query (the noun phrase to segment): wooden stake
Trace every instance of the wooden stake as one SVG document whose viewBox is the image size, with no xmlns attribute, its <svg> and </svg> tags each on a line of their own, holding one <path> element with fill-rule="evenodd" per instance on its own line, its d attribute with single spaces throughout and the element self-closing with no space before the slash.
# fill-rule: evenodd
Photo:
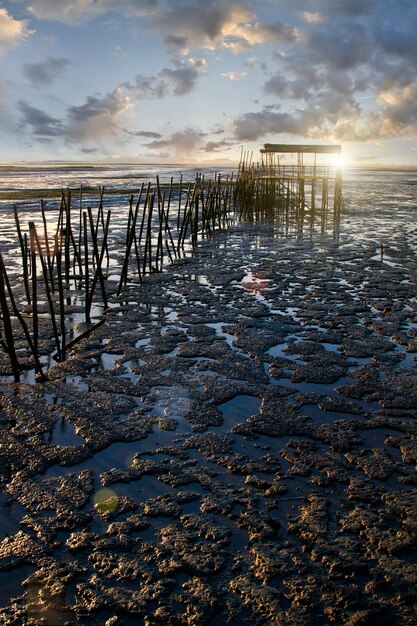
<svg viewBox="0 0 417 626">
<path fill-rule="evenodd" d="M 90 316 L 91 306 L 89 284 L 89 264 L 88 241 L 87 216 L 86 212 L 83 212 L 83 222 L 84 244 L 84 262 L 85 266 L 84 273 L 85 297 L 85 320 L 88 325 L 91 321 Z"/>
<path fill-rule="evenodd" d="M 34 222 L 29 222 L 29 227 L 31 235 L 31 242 L 34 241 L 34 249 L 36 247 L 41 264 L 44 280 L 46 294 L 51 318 L 57 351 L 58 359 L 61 360 L 61 349 L 58 330 L 57 328 L 55 312 L 48 279 L 48 270 L 44 260 L 42 251 L 39 239 Z M 34 341 L 35 346 L 37 346 Z"/>
<path fill-rule="evenodd" d="M 15 222 L 21 251 L 23 277 L 26 296 L 27 302 L 30 306 L 31 302 L 30 289 L 29 284 L 27 262 L 27 257 L 26 252 L 27 246 L 25 246 L 22 235 L 18 213 L 16 205 L 13 205 L 13 209 Z"/>
<path fill-rule="evenodd" d="M 41 363 L 40 363 L 37 352 L 34 345 L 25 321 L 18 309 L 14 298 L 13 293 L 2 256 L 0 251 L 0 272 L 3 276 L 14 315 L 16 316 L 20 323 L 24 333 L 35 362 L 35 370 L 37 373 L 39 380 L 43 381 L 48 380 L 42 369 Z"/>
<path fill-rule="evenodd" d="M 63 287 L 62 264 L 62 242 L 58 240 L 58 235 L 55 235 L 55 251 L 57 267 L 57 276 L 59 299 L 60 320 L 61 338 L 61 347 L 60 356 L 63 361 L 66 357 L 66 338 L 65 315 L 64 290 Z"/>
<path fill-rule="evenodd" d="M 142 282 L 142 278 L 139 260 L 139 253 L 136 236 L 136 227 L 141 198 L 143 193 L 144 183 L 142 183 L 134 213 L 132 213 L 131 217 L 128 221 L 128 226 L 126 238 L 126 251 L 117 293 L 116 295 L 119 296 L 122 289 L 122 285 L 126 283 L 128 270 L 129 258 L 133 243 L 135 243 L 135 248 L 140 282 Z M 132 203 L 129 208 L 132 209 Z M 131 198 L 133 202 L 133 196 Z"/>
<path fill-rule="evenodd" d="M 32 291 L 32 312 L 33 334 L 33 341 L 36 354 L 38 354 L 38 337 L 39 333 L 38 320 L 37 285 L 37 277 L 36 254 L 36 245 L 34 232 L 35 226 L 33 222 L 29 222 L 30 236 L 31 265 Z"/>
<path fill-rule="evenodd" d="M 0 270 L 0 307 L 1 309 L 5 334 L 5 342 L 2 341 L 3 346 L 10 359 L 14 381 L 17 382 L 20 380 L 20 373 L 21 371 L 16 354 L 14 340 L 13 331 L 5 290 L 4 274 Z"/>
<path fill-rule="evenodd" d="M 52 264 L 52 256 L 50 250 L 48 236 L 48 232 L 46 216 L 45 208 L 43 199 L 40 202 L 41 206 L 41 210 L 44 229 L 44 234 L 46 250 L 47 263 L 48 267 L 52 291 L 54 291 L 53 271 Z"/>
<path fill-rule="evenodd" d="M 101 268 L 101 266 L 105 251 L 110 217 L 110 211 L 108 211 L 107 218 L 107 222 L 104 231 L 103 242 L 101 252 L 99 255 L 98 244 L 94 224 L 91 208 L 88 206 L 88 211 L 93 249 L 94 256 L 96 263 L 96 270 L 90 292 L 90 301 L 92 301 L 94 291 L 93 290 L 93 285 L 96 286 L 97 281 L 99 281 L 102 295 L 103 305 L 106 310 L 108 303 L 103 274 Z"/>
</svg>

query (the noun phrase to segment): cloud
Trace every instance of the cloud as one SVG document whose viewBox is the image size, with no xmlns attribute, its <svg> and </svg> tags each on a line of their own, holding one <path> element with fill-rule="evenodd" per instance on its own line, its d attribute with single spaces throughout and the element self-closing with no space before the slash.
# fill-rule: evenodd
<svg viewBox="0 0 417 626">
<path fill-rule="evenodd" d="M 131 104 L 129 98 L 123 95 L 121 87 L 116 87 L 113 91 L 103 96 L 89 96 L 83 105 L 69 107 L 61 120 L 52 116 L 38 108 L 33 107 L 23 100 L 18 101 L 17 107 L 20 112 L 19 130 L 25 129 L 35 136 L 37 141 L 50 140 L 55 137 L 59 137 L 68 144 L 78 143 L 80 148 L 91 149 L 84 144 L 100 141 L 108 136 L 116 135 L 122 131 L 122 123 L 126 122 L 126 118 L 131 108 Z"/>
<path fill-rule="evenodd" d="M 393 136 L 398 135 L 403 135 L 417 128 L 417 81 L 413 84 L 408 86 L 404 89 L 391 90 L 380 94 L 380 101 L 382 105 L 382 113 L 384 121 L 383 129 L 389 129 L 389 134 Z"/>
<path fill-rule="evenodd" d="M 293 80 L 288 80 L 282 73 L 277 73 L 269 78 L 267 82 L 264 85 L 264 89 L 265 93 L 275 95 L 281 98 L 296 99 L 302 99 L 307 100 L 310 96 L 309 84 L 305 82 L 300 78 Z"/>
<path fill-rule="evenodd" d="M 189 45 L 187 36 L 183 35 L 182 36 L 170 34 L 165 36 L 165 42 L 168 48 L 174 53 L 178 53 L 184 55 L 188 54 L 189 50 Z"/>
<path fill-rule="evenodd" d="M 126 54 L 123 50 L 121 46 L 117 45 L 113 45 L 112 48 L 112 55 L 117 58 L 122 58 L 126 56 Z"/>
<path fill-rule="evenodd" d="M 154 150 L 159 150 L 162 148 L 171 148 L 173 153 L 176 155 L 186 156 L 190 156 L 194 153 L 196 149 L 200 147 L 205 134 L 196 129 L 190 128 L 186 128 L 185 130 L 176 132 L 167 138 L 154 141 L 146 144 L 147 148 Z"/>
<path fill-rule="evenodd" d="M 277 47 L 272 56 L 277 66 L 276 71 L 268 77 L 263 86 L 264 93 L 273 104 L 260 111 L 249 112 L 236 118 L 234 128 L 235 136 L 240 140 L 251 140 L 286 133 L 324 139 L 338 138 L 347 141 L 361 141 L 417 134 L 417 96 L 415 67 L 417 60 L 417 41 L 415 37 L 416 9 L 411 3 L 407 4 L 408 17 L 405 21 L 399 7 L 386 0 L 370 0 L 369 4 L 358 0 L 341 0 L 335 4 L 325 0 L 282 0 L 285 7 L 303 21 L 297 27 L 297 37 Z M 287 111 L 283 108 L 286 99 L 294 103 Z M 394 19 L 387 9 L 387 4 L 399 19 Z M 386 15 L 391 15 L 391 20 L 387 22 Z"/>
<path fill-rule="evenodd" d="M 29 12 L 38 19 L 53 20 L 69 24 L 74 24 L 83 20 L 88 20 L 104 14 L 114 12 L 125 16 L 150 17 L 156 22 L 163 24 L 167 35 L 177 31 L 170 27 L 182 25 L 188 35 L 194 27 L 200 33 L 205 33 L 209 40 L 213 40 L 222 33 L 226 26 L 232 22 L 238 23 L 252 16 L 252 11 L 246 7 L 247 2 L 235 1 L 224 1 L 220 3 L 215 0 L 208 0 L 203 4 L 198 0 L 51 0 L 31 0 L 28 7 Z M 28 0 L 13 0 L 25 4 Z"/>
<path fill-rule="evenodd" d="M 202 150 L 209 153 L 214 152 L 223 152 L 223 150 L 232 147 L 237 144 L 236 143 L 236 142 L 224 140 L 222 141 L 215 142 L 211 141 L 207 142 L 201 149 Z"/>
<path fill-rule="evenodd" d="M 127 129 L 123 129 L 123 131 L 127 134 L 138 137 L 142 137 L 152 139 L 162 139 L 162 135 L 160 133 L 148 131 L 131 131 Z"/>
<path fill-rule="evenodd" d="M 357 141 L 364 142 L 403 137 L 417 137 L 417 81 L 405 88 L 397 88 L 388 90 L 379 94 L 378 102 L 379 108 L 374 106 L 374 110 L 363 110 L 354 96 L 354 87 L 348 95 L 333 89 L 324 89 L 313 95 L 304 109 L 296 108 L 291 113 L 283 112 L 272 107 L 265 107 L 262 111 L 247 113 L 237 118 L 234 123 L 234 133 L 237 140 L 244 141 L 253 141 L 270 136 L 285 134 L 300 135 L 304 137 L 349 142 Z"/>
<path fill-rule="evenodd" d="M 28 128 L 31 133 L 39 138 L 41 137 L 46 138 L 61 136 L 65 133 L 66 129 L 60 120 L 51 116 L 37 108 L 33 107 L 21 99 L 18 103 L 18 108 L 21 113 L 20 128 Z"/>
<path fill-rule="evenodd" d="M 128 15 L 142 16 L 154 11 L 158 3 L 156 0 L 121 0 L 32 0 L 28 8 L 29 12 L 39 19 L 53 20 L 65 23 L 71 25 L 83 20 L 87 20 L 109 12 L 116 12 Z"/>
<path fill-rule="evenodd" d="M 240 72 L 234 71 L 230 71 L 226 73 L 222 73 L 221 75 L 228 78 L 228 79 L 232 81 L 239 80 L 243 78 L 247 75 L 247 72 Z"/>
<path fill-rule="evenodd" d="M 306 133 L 308 129 L 307 119 L 303 120 L 302 116 L 296 113 L 291 113 L 272 110 L 264 107 L 263 111 L 246 113 L 239 117 L 234 123 L 235 136 L 238 141 L 255 141 L 262 137 L 270 135 L 285 134 L 291 134 L 302 135 Z"/>
<path fill-rule="evenodd" d="M 41 87 L 50 85 L 55 79 L 60 77 L 71 64 L 66 58 L 56 58 L 50 57 L 42 62 L 27 63 L 23 65 L 23 75 L 36 87 Z"/>
<path fill-rule="evenodd" d="M 259 59 L 255 56 L 251 57 L 249 57 L 247 61 L 243 64 L 247 67 L 252 69 L 253 68 L 257 68 L 263 71 L 267 71 L 268 67 L 266 63 L 263 61 L 257 60 Z"/>
<path fill-rule="evenodd" d="M 11 84 L 10 80 L 0 75 L 0 106 L 3 105 L 7 101 Z"/>
<path fill-rule="evenodd" d="M 207 62 L 205 58 L 197 58 L 191 57 L 188 59 L 188 63 L 192 66 L 198 69 L 203 70 L 207 67 Z"/>
<path fill-rule="evenodd" d="M 128 97 L 123 94 L 121 87 L 116 87 L 113 91 L 103 96 L 90 96 L 83 105 L 70 107 L 68 111 L 69 124 L 68 125 L 67 140 L 71 143 L 77 142 L 96 141 L 101 139 L 108 135 L 115 135 L 120 129 L 120 124 L 131 107 L 131 103 Z"/>
<path fill-rule="evenodd" d="M 0 56 L 2 56 L 10 49 L 15 47 L 29 36 L 33 31 L 30 32 L 27 21 L 14 19 L 8 12 L 6 9 L 0 7 Z"/>
<path fill-rule="evenodd" d="M 297 13 L 305 19 L 308 14 L 313 16 L 320 14 L 327 16 L 335 15 L 342 16 L 359 17 L 382 9 L 384 4 L 387 4 L 387 0 L 354 0 L 318 0 L 280 0 L 282 10 L 286 9 L 293 13 Z M 315 21 L 314 17 L 307 21 Z M 403 0 L 406 2 L 409 0 Z"/>
<path fill-rule="evenodd" d="M 272 44 L 277 45 L 296 41 L 299 36 L 298 30 L 292 27 L 286 26 L 280 22 L 275 22 L 271 23 L 265 22 L 258 22 L 254 23 L 247 23 L 239 24 L 232 28 L 224 40 L 223 46 L 238 52 L 244 50 L 253 48 L 255 46 L 263 44 Z"/>
<path fill-rule="evenodd" d="M 338 0 L 337 4 L 330 0 L 327 1 L 331 3 L 331 7 L 341 14 L 351 16 L 360 16 L 372 12 L 374 9 L 380 2 L 380 0 L 368 0 L 365 2 L 362 0 Z"/>
<path fill-rule="evenodd" d="M 272 22 L 256 21 L 255 14 L 244 3 L 232 2 L 219 3 L 213 0 L 207 0 L 204 4 L 196 0 L 180 0 L 176 2 L 170 0 L 168 10 L 154 17 L 154 21 L 162 31 L 166 33 L 166 43 L 177 53 L 185 54 L 191 49 L 201 49 L 214 50 L 222 48 L 227 48 L 237 52 L 248 49 L 261 44 L 294 41 L 298 35 L 295 28 L 286 26 L 280 22 Z"/>
<path fill-rule="evenodd" d="M 264 0 L 156 0 L 12 0 L 29 8 L 31 14 L 39 19 L 55 19 L 70 25 L 108 14 L 93 28 L 102 26 L 104 22 L 129 17 L 127 35 L 144 32 L 153 38 L 160 52 L 162 40 L 176 58 L 173 64 L 162 65 L 128 80 L 110 94 L 90 96 L 82 105 L 70 107 L 61 120 L 30 105 L 28 100 L 21 105 L 22 125 L 38 137 L 47 139 L 61 132 L 64 139 L 83 143 L 124 132 L 123 139 L 128 140 L 127 136 L 148 139 L 148 149 L 186 153 L 198 149 L 210 152 L 227 147 L 228 142 L 211 142 L 198 130 L 190 128 L 174 132 L 168 137 L 148 131 L 129 131 L 127 119 L 132 100 L 157 99 L 192 95 L 208 65 L 202 51 L 217 52 L 216 60 L 223 61 L 223 77 L 234 81 L 256 72 L 265 81 L 259 90 L 256 79 L 253 96 L 254 109 L 242 113 L 240 95 L 236 97 L 235 121 L 226 130 L 228 138 L 232 129 L 235 141 L 256 141 L 260 138 L 284 133 L 313 138 L 367 141 L 392 137 L 417 136 L 417 81 L 415 69 L 417 62 L 417 4 L 410 0 L 282 0 L 278 3 Z M 42 63 L 29 60 L 23 68 L 24 75 L 35 87 L 49 85 L 68 68 L 64 59 L 50 57 Z M 5 9 L 0 9 L 0 52 L 16 45 L 30 34 L 27 23 L 13 18 Z M 123 56 L 123 49 L 115 44 L 113 51 L 114 56 Z M 241 65 L 230 64 L 230 53 L 236 54 L 235 61 L 241 60 Z M 186 60 L 178 61 L 178 55 L 188 55 Z M 234 89 L 239 95 L 239 84 Z"/>
<path fill-rule="evenodd" d="M 408 28 L 396 29 L 394 27 L 381 29 L 376 33 L 375 42 L 378 48 L 385 54 L 389 56 L 398 57 L 408 59 L 414 58 L 417 61 L 417 43 L 415 35 L 415 29 L 416 25 L 412 23 Z"/>
<path fill-rule="evenodd" d="M 368 62 L 374 52 L 374 47 L 366 28 L 360 24 L 347 22 L 337 28 L 319 28 L 310 30 L 306 36 L 306 47 L 310 63 L 317 64 L 322 64 L 333 67 L 336 70 L 342 71 L 351 69 Z"/>
<path fill-rule="evenodd" d="M 194 63 L 188 66 L 181 66 L 175 69 L 165 68 L 161 70 L 158 74 L 151 76 L 137 75 L 135 84 L 125 83 L 124 86 L 139 99 L 155 98 L 159 99 L 171 96 L 182 96 L 191 92 L 194 88 L 197 82 L 199 76 L 199 72 Z"/>
<path fill-rule="evenodd" d="M 109 13 L 113 13 L 138 20 L 139 28 L 151 28 L 162 35 L 168 48 L 176 54 L 186 55 L 192 49 L 200 49 L 215 50 L 221 48 L 228 48 L 237 52 L 267 43 L 276 44 L 297 40 L 298 31 L 292 26 L 287 26 L 279 21 L 258 21 L 252 9 L 246 1 L 233 0 L 220 2 L 216 0 L 207 0 L 203 3 L 198 0 L 61 0 L 31 0 L 28 9 L 37 19 L 54 20 L 71 25 Z M 14 0 L 20 2 L 25 0 Z"/>
<path fill-rule="evenodd" d="M 252 14 L 247 8 L 230 2 L 218 3 L 213 0 L 207 0 L 203 3 L 196 0 L 180 0 L 177 2 L 169 1 L 167 10 L 157 16 L 158 27 L 165 33 L 166 41 L 175 51 L 172 33 L 175 33 L 178 43 L 177 52 L 184 54 L 190 49 L 203 49 L 214 50 L 220 47 L 226 47 L 226 41 L 238 25 L 250 19 Z"/>
<path fill-rule="evenodd" d="M 304 11 L 302 14 L 303 19 L 307 22 L 310 23 L 318 23 L 323 22 L 326 20 L 325 16 L 321 13 L 320 12 L 316 12 Z"/>
</svg>

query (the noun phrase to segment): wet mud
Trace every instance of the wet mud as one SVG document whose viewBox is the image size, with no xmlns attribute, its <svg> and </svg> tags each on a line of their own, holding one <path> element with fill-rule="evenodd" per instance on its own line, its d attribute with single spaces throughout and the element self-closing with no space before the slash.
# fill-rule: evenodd
<svg viewBox="0 0 417 626">
<path fill-rule="evenodd" d="M 415 233 L 406 214 L 378 218 L 353 211 L 344 217 L 340 237 L 308 231 L 283 232 L 279 224 L 240 224 L 200 245 L 193 257 L 147 279 L 144 286 L 128 286 L 126 305 L 107 314 L 107 322 L 77 346 L 70 359 L 49 369 L 47 382 L 39 384 L 0 382 L 0 623 L 5 625 L 219 625 L 413 625 L 416 621 L 417 318 Z M 379 254 L 379 239 L 386 241 L 384 259 Z"/>
</svg>

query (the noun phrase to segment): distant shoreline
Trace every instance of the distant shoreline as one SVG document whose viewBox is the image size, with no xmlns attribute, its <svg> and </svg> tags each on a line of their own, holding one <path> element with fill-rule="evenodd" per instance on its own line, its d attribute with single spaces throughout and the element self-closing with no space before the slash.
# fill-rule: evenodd
<svg viewBox="0 0 417 626">
<path fill-rule="evenodd" d="M 26 162 L 22 163 L 4 163 L 0 164 L 0 171 L 12 169 L 17 170 L 24 170 L 30 168 L 53 169 L 57 168 L 62 169 L 69 169 L 73 170 L 78 169 L 93 169 L 101 167 L 151 167 L 170 168 L 193 168 L 197 169 L 230 168 L 238 168 L 238 162 L 228 163 L 201 164 L 191 163 L 147 163 L 119 162 L 121 163 L 107 162 L 86 163 L 80 162 Z"/>
<path fill-rule="evenodd" d="M 92 170 L 102 167 L 116 168 L 121 167 L 143 167 L 180 168 L 192 168 L 199 170 L 218 168 L 228 168 L 232 169 L 238 167 L 238 163 L 199 164 L 193 163 L 147 163 L 119 162 L 121 163 L 107 162 L 86 163 L 80 162 L 54 162 L 28 162 L 20 163 L 0 164 L 0 172 L 5 171 L 25 171 L 29 169 L 39 168 L 41 170 L 49 169 L 64 170 Z M 353 165 L 344 167 L 343 171 L 347 172 L 352 171 L 382 171 L 417 172 L 417 165 L 384 165 Z"/>
</svg>

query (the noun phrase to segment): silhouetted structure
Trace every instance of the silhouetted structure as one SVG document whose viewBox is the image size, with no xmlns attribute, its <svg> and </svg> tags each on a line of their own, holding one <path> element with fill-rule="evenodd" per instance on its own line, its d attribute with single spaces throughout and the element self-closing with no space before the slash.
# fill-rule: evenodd
<svg viewBox="0 0 417 626">
<path fill-rule="evenodd" d="M 313 218 L 319 217 L 324 226 L 330 213 L 333 219 L 339 217 L 343 203 L 340 161 L 341 145 L 265 144 L 261 151 L 261 163 L 252 163 L 252 154 L 242 152 L 238 173 L 238 183 L 242 214 L 249 216 L 254 210 L 256 214 L 260 212 L 293 211 L 301 221 L 306 213 Z"/>
</svg>

